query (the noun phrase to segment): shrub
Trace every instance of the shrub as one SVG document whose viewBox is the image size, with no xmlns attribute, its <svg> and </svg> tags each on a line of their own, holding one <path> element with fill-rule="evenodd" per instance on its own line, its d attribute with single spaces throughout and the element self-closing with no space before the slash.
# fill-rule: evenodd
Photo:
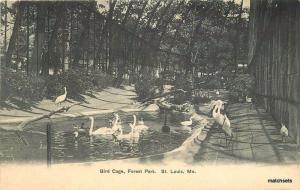
<svg viewBox="0 0 300 190">
<path fill-rule="evenodd" d="M 243 100 L 246 95 L 252 95 L 252 94 L 254 90 L 254 77 L 248 74 L 240 74 L 238 75 L 230 81 L 229 80 L 228 88 L 231 94 L 231 99 L 236 99 L 243 98 Z"/>
<path fill-rule="evenodd" d="M 93 82 L 94 89 L 100 90 L 101 89 L 105 88 L 105 87 L 113 85 L 113 77 L 107 74 L 100 72 L 93 72 L 91 73 L 90 73 L 92 84 Z"/>
<path fill-rule="evenodd" d="M 211 99 L 205 96 L 203 97 L 194 97 L 193 99 L 193 103 L 195 104 L 204 103 L 208 103 L 212 100 Z"/>
<path fill-rule="evenodd" d="M 5 94 L 8 99 L 13 98 L 19 98 L 23 100 L 24 101 L 37 101 L 42 99 L 45 95 L 45 82 L 41 77 L 33 75 L 28 75 L 24 72 L 20 71 L 15 71 L 11 69 L 3 69 L 3 73 L 5 74 L 4 80 L 5 88 Z"/>
<path fill-rule="evenodd" d="M 183 74 L 177 74 L 175 78 L 175 88 L 178 89 L 182 89 L 190 93 L 186 94 L 182 93 L 179 93 L 175 94 L 174 97 L 174 103 L 177 104 L 182 104 L 188 100 L 191 97 L 192 83 L 191 79 L 189 79 Z"/>
<path fill-rule="evenodd" d="M 150 74 L 150 72 L 148 73 L 146 69 L 143 71 L 142 71 L 141 75 L 139 75 L 135 84 L 135 89 L 139 99 L 142 100 L 150 97 L 154 95 L 155 91 L 155 87 L 157 82 L 157 79 L 153 76 L 155 75 Z"/>
<path fill-rule="evenodd" d="M 222 84 L 221 80 L 219 76 L 215 76 L 211 77 L 207 80 L 206 87 L 208 89 L 218 89 L 222 88 Z"/>
<path fill-rule="evenodd" d="M 92 89 L 92 83 L 86 75 L 86 72 L 82 72 L 79 70 L 69 70 L 68 72 L 64 72 L 60 74 L 56 75 L 52 75 L 47 77 L 47 92 L 48 98 L 52 98 L 50 97 L 56 96 L 63 93 L 63 87 L 66 87 L 68 92 L 68 97 L 75 98 L 79 96 L 81 94 L 90 89 Z"/>
<path fill-rule="evenodd" d="M 112 84 L 112 77 L 103 73 L 99 72 L 94 72 L 88 73 L 83 69 L 78 68 L 70 70 L 69 70 L 58 75 L 48 76 L 47 79 L 47 92 L 48 98 L 50 98 L 54 96 L 56 96 L 63 93 L 63 87 L 66 87 L 68 91 L 68 97 L 75 98 L 76 98 L 87 91 L 93 90 L 97 90 L 102 89 Z"/>
<path fill-rule="evenodd" d="M 60 74 L 47 76 L 48 77 L 38 76 L 31 74 L 28 75 L 24 72 L 20 71 L 16 71 L 6 68 L 2 68 L 2 74 L 3 78 L 5 87 L 5 96 L 9 99 L 13 98 L 22 99 L 22 101 L 39 101 L 46 97 L 51 99 L 64 92 L 63 87 L 67 86 L 68 97 L 73 98 L 77 98 L 81 94 L 85 93 L 90 90 L 97 90 L 102 89 L 112 84 L 112 77 L 106 74 L 99 72 L 95 72 L 87 73 L 85 69 L 71 69 L 66 72 Z"/>
</svg>

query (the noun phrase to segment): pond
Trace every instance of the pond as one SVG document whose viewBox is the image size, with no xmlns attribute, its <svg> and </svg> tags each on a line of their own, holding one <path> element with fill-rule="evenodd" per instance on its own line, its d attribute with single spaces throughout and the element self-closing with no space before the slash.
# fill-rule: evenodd
<svg viewBox="0 0 300 190">
<path fill-rule="evenodd" d="M 83 125 L 84 128 L 90 128 L 90 122 L 88 117 L 73 118 L 65 119 L 51 119 L 51 155 L 52 163 L 81 162 L 101 161 L 105 160 L 122 159 L 146 156 L 167 152 L 179 147 L 188 137 L 190 133 L 184 130 L 180 130 L 179 123 L 181 119 L 176 116 L 171 116 L 167 124 L 171 127 L 171 133 L 165 133 L 161 132 L 161 128 L 164 123 L 164 115 L 157 112 L 137 112 L 135 113 L 119 113 L 124 131 L 124 134 L 130 132 L 129 124 L 133 121 L 133 114 L 136 114 L 138 121 L 143 117 L 144 122 L 149 128 L 149 130 L 142 132 L 138 141 L 133 144 L 117 141 L 113 138 L 97 137 L 91 137 L 86 134 L 80 134 L 78 138 L 75 138 L 74 131 L 74 125 Z M 7 162 L 46 163 L 47 153 L 46 123 L 49 121 L 39 121 L 30 126 L 30 131 L 22 132 L 5 131 L 3 130 L 0 131 L 0 162 L 3 163 Z M 109 126 L 109 121 L 114 117 L 110 114 L 95 115 L 95 126 Z"/>
</svg>

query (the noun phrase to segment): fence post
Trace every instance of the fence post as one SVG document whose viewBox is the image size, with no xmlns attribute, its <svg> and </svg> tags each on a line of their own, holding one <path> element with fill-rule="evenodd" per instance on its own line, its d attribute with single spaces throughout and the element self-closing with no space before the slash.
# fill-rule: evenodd
<svg viewBox="0 0 300 190">
<path fill-rule="evenodd" d="M 47 135 L 47 166 L 50 167 L 51 165 L 51 124 L 49 123 L 47 123 L 47 133 L 46 131 Z"/>
</svg>

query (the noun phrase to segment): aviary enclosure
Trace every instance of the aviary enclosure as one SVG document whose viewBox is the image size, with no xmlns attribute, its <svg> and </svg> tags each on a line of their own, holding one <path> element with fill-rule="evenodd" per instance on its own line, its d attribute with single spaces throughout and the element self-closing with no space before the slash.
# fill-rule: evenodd
<svg viewBox="0 0 300 190">
<path fill-rule="evenodd" d="M 281 1 L 273 0 L 234 1 L 175 0 L 118 0 L 100 1 L 1 1 L 0 129 L 0 162 L 38 162 L 47 160 L 47 164 L 71 162 L 92 162 L 117 159 L 166 162 L 171 159 L 194 164 L 201 162 L 234 162 L 299 163 L 300 116 L 299 53 L 300 2 L 296 0 Z"/>
</svg>

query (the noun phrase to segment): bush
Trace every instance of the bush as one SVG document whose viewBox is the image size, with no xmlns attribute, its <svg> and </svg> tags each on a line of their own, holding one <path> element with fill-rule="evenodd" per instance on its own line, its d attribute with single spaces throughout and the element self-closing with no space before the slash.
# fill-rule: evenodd
<svg viewBox="0 0 300 190">
<path fill-rule="evenodd" d="M 63 93 L 63 87 L 66 87 L 68 92 L 68 97 L 75 98 L 88 91 L 93 90 L 97 90 L 102 89 L 112 84 L 112 79 L 113 78 L 108 75 L 98 72 L 87 73 L 84 69 L 82 69 L 76 68 L 78 69 L 73 69 L 66 72 L 64 72 L 58 75 L 48 76 L 47 79 L 47 92 L 48 98 L 50 98 L 54 96 L 56 96 Z"/>
<path fill-rule="evenodd" d="M 254 77 L 248 74 L 240 74 L 238 75 L 230 81 L 229 80 L 228 88 L 231 94 L 231 99 L 233 100 L 237 100 L 240 98 L 245 99 L 243 98 L 247 95 L 252 95 L 252 94 L 254 90 Z"/>
<path fill-rule="evenodd" d="M 5 89 L 4 93 L 7 99 L 20 99 L 23 101 L 39 101 L 46 97 L 51 99 L 63 93 L 64 92 L 63 87 L 67 86 L 68 97 L 72 98 L 76 98 L 90 90 L 99 90 L 104 88 L 112 84 L 112 77 L 106 74 L 99 72 L 94 72 L 87 74 L 86 69 L 75 69 L 69 70 L 60 74 L 47 76 L 47 77 L 32 75 L 34 74 L 27 74 L 21 71 L 16 71 L 7 68 L 3 68 L 2 73 Z"/>
<path fill-rule="evenodd" d="M 40 77 L 33 75 L 28 75 L 24 72 L 20 71 L 15 71 L 11 69 L 3 69 L 4 76 L 5 94 L 8 99 L 13 98 L 19 98 L 23 100 L 24 101 L 37 101 L 42 99 L 45 95 L 46 90 L 45 85 L 45 80 Z"/>
<path fill-rule="evenodd" d="M 174 103 L 177 104 L 182 104 L 188 100 L 191 96 L 192 84 L 191 78 L 190 80 L 183 74 L 177 74 L 175 78 L 175 88 L 178 89 L 182 89 L 190 93 L 186 94 L 182 93 L 179 93 L 175 94 L 174 97 Z"/>
<path fill-rule="evenodd" d="M 193 100 L 193 104 L 205 103 L 209 103 L 211 100 L 211 99 L 205 96 L 203 97 L 194 97 Z"/>
<path fill-rule="evenodd" d="M 91 81 L 87 75 L 86 72 L 82 72 L 81 70 L 69 70 L 68 72 L 64 72 L 58 75 L 52 75 L 47 77 L 47 94 L 48 98 L 50 98 L 59 95 L 63 93 L 63 87 L 66 87 L 68 92 L 68 97 L 75 98 L 79 96 L 81 94 L 92 88 L 93 85 Z"/>
<path fill-rule="evenodd" d="M 214 76 L 212 77 L 207 80 L 208 82 L 206 84 L 206 88 L 209 89 L 219 89 L 223 87 L 222 84 L 221 80 L 219 76 Z"/>
<path fill-rule="evenodd" d="M 94 89 L 100 90 L 107 87 L 108 86 L 112 86 L 113 84 L 113 77 L 107 74 L 100 72 L 93 72 L 91 73 L 90 73 L 92 84 L 93 82 Z"/>
<path fill-rule="evenodd" d="M 135 84 L 135 89 L 139 99 L 142 100 L 150 97 L 154 95 L 155 93 L 155 87 L 157 82 L 158 82 L 154 75 L 150 74 L 150 71 L 148 74 L 147 70 L 144 70 L 140 76 L 138 76 L 137 81 Z"/>
</svg>

